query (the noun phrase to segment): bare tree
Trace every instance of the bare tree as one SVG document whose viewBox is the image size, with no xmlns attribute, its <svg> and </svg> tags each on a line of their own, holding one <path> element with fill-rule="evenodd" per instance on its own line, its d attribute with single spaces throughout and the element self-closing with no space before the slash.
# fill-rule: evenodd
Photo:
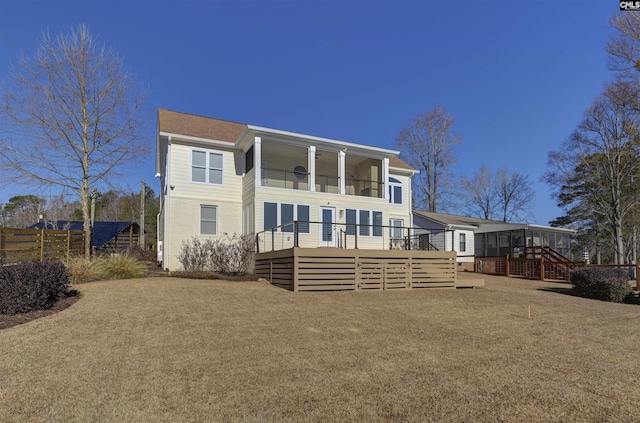
<svg viewBox="0 0 640 423">
<path fill-rule="evenodd" d="M 146 119 L 142 109 L 147 96 L 139 88 L 133 75 L 123 68 L 123 60 L 111 49 L 98 45 L 97 40 L 83 24 L 65 34 L 61 34 L 53 39 L 44 33 L 32 58 L 22 55 L 10 69 L 9 84 L 3 86 L 1 103 L 3 112 L 0 116 L 0 163 L 3 168 L 3 179 L 20 185 L 39 186 L 57 186 L 61 191 L 70 190 L 80 197 L 86 236 L 90 240 L 90 192 L 95 188 L 118 176 L 118 171 L 128 162 L 138 161 L 149 149 L 142 137 Z M 90 245 L 87 241 L 85 253 L 89 255 Z"/>
<path fill-rule="evenodd" d="M 510 170 L 505 166 L 492 173 L 486 166 L 482 166 L 479 172 L 474 173 L 472 180 L 465 177 L 461 179 L 459 196 L 462 200 L 462 208 L 466 214 L 486 219 L 493 219 L 511 222 L 517 219 L 526 219 L 530 217 L 533 204 L 534 194 L 527 176 L 515 171 Z"/>
<path fill-rule="evenodd" d="M 436 105 L 434 109 L 411 119 L 407 126 L 400 131 L 396 139 L 395 143 L 405 161 L 421 172 L 414 178 L 414 200 L 417 207 L 426 208 L 432 212 L 436 212 L 439 206 L 446 206 L 452 185 L 451 166 L 457 161 L 452 147 L 462 142 L 461 136 L 453 131 L 454 119 L 446 109 L 440 105 Z"/>
<path fill-rule="evenodd" d="M 640 73 L 640 14 L 636 12 L 621 12 L 611 17 L 610 24 L 615 31 L 606 46 L 606 50 L 609 55 L 609 68 L 617 73 L 618 76 L 627 77 L 637 77 Z"/>
<path fill-rule="evenodd" d="M 462 201 L 462 207 L 465 213 L 471 216 L 476 216 L 485 219 L 492 219 L 493 217 L 496 204 L 494 177 L 492 173 L 486 166 L 482 166 L 479 171 L 475 173 L 471 179 L 462 176 L 460 183 L 460 197 Z"/>
<path fill-rule="evenodd" d="M 573 210 L 588 210 L 581 214 L 593 222 L 602 221 L 611 232 L 611 237 L 614 248 L 614 260 L 616 264 L 624 264 L 625 256 L 624 229 L 626 221 L 639 206 L 640 186 L 635 180 L 640 177 L 640 133 L 638 129 L 640 118 L 635 106 L 638 96 L 633 83 L 619 80 L 607 87 L 604 93 L 597 97 L 592 106 L 587 110 L 583 121 L 569 138 L 561 145 L 560 149 L 549 153 L 545 180 L 557 189 L 556 194 L 561 206 Z"/>
<path fill-rule="evenodd" d="M 496 171 L 495 179 L 496 183 L 497 210 L 500 215 L 500 219 L 504 222 L 511 222 L 518 219 L 525 220 L 532 215 L 532 209 L 534 202 L 535 194 L 531 186 L 528 176 L 518 172 L 509 170 L 506 165 Z"/>
</svg>

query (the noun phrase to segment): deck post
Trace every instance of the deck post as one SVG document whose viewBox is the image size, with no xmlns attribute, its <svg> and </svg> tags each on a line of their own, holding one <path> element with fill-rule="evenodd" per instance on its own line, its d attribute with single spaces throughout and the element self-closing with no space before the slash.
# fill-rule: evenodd
<svg viewBox="0 0 640 423">
<path fill-rule="evenodd" d="M 275 251 L 275 228 L 272 228 L 271 231 L 271 238 L 272 250 L 270 251 Z"/>
<path fill-rule="evenodd" d="M 508 253 L 505 258 L 505 272 L 507 277 L 511 276 L 510 275 L 510 266 L 509 259 L 510 257 Z"/>
<path fill-rule="evenodd" d="M 540 259 L 540 280 L 543 281 L 545 280 L 544 269 L 544 258 L 541 254 Z"/>
<path fill-rule="evenodd" d="M 67 248 L 66 255 L 67 261 L 68 263 L 70 258 L 71 242 L 71 231 L 69 230 L 67 230 Z"/>
<path fill-rule="evenodd" d="M 355 225 L 354 240 L 355 244 L 354 249 L 358 249 L 358 239 L 359 225 L 357 224 Z"/>
<path fill-rule="evenodd" d="M 40 260 L 42 261 L 44 258 L 44 241 L 45 231 L 43 227 L 40 232 Z"/>
<path fill-rule="evenodd" d="M 299 247 L 299 227 L 297 219 L 295 222 L 294 220 L 294 247 Z"/>
<path fill-rule="evenodd" d="M 298 272 L 299 264 L 298 249 L 294 248 L 292 252 L 293 252 L 293 261 L 292 278 L 293 290 L 294 292 L 298 292 L 298 285 L 299 277 Z"/>
</svg>

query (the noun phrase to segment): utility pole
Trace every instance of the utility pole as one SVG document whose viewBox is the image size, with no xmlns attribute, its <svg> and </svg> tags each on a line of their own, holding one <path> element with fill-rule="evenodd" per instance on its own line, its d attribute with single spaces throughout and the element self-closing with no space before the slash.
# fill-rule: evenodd
<svg viewBox="0 0 640 423">
<path fill-rule="evenodd" d="M 90 235 L 89 240 L 85 240 L 85 242 L 89 242 L 90 246 L 91 255 L 93 255 L 93 243 L 94 229 L 95 217 L 96 199 L 97 193 L 94 189 L 91 195 L 91 205 L 90 216 L 91 220 L 90 231 Z"/>
<path fill-rule="evenodd" d="M 140 204 L 140 231 L 139 242 L 143 250 L 145 249 L 145 230 L 144 226 L 145 220 L 145 183 L 143 178 L 141 183 Z"/>
</svg>

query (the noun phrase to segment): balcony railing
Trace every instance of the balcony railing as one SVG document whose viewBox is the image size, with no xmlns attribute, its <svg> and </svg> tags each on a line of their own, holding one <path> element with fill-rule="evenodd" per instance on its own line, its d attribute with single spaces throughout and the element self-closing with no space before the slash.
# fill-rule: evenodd
<svg viewBox="0 0 640 423">
<path fill-rule="evenodd" d="M 271 187 L 292 189 L 299 190 L 308 190 L 308 184 L 309 174 L 295 171 L 279 169 L 263 168 L 261 170 L 262 181 L 261 185 Z"/>
<path fill-rule="evenodd" d="M 384 198 L 384 183 L 382 182 L 371 180 L 348 178 L 345 185 L 345 190 L 347 195 L 353 195 L 369 197 L 380 198 Z"/>
<path fill-rule="evenodd" d="M 291 189 L 298 190 L 309 190 L 309 174 L 297 171 L 271 168 L 261 168 L 262 181 L 260 185 L 270 187 Z M 345 189 L 347 195 L 352 195 L 379 198 L 384 198 L 384 186 L 383 182 L 370 180 L 349 178 L 346 182 Z M 331 175 L 317 174 L 315 180 L 315 192 L 335 193 L 339 193 L 340 180 L 339 176 Z"/>
</svg>

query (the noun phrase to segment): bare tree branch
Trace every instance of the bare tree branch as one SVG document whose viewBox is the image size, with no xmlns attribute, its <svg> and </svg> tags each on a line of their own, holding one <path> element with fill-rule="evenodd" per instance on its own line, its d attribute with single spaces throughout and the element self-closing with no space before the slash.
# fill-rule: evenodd
<svg viewBox="0 0 640 423">
<path fill-rule="evenodd" d="M 447 206 L 452 187 L 451 166 L 457 161 L 452 147 L 462 142 L 462 138 L 453 131 L 454 119 L 444 107 L 436 105 L 434 109 L 411 119 L 407 126 L 400 131 L 396 139 L 395 143 L 405 161 L 421 172 L 416 176 L 413 183 L 416 207 L 426 207 L 429 211 L 436 212 L 439 207 Z"/>
<path fill-rule="evenodd" d="M 32 57 L 22 55 L 11 69 L 9 83 L 2 87 L 0 122 L 0 162 L 5 180 L 21 186 L 47 185 L 70 189 L 81 199 L 85 229 L 89 235 L 90 211 L 90 192 L 108 185 L 118 174 L 118 170 L 128 163 L 139 161 L 141 156 L 150 152 L 150 144 L 142 135 L 147 121 L 144 107 L 146 95 L 137 84 L 133 75 L 124 69 L 122 59 L 111 49 L 98 45 L 96 37 L 91 34 L 86 26 L 81 25 L 52 39 L 48 34 L 43 34 Z M 87 243 L 86 254 L 91 246 Z"/>
</svg>

